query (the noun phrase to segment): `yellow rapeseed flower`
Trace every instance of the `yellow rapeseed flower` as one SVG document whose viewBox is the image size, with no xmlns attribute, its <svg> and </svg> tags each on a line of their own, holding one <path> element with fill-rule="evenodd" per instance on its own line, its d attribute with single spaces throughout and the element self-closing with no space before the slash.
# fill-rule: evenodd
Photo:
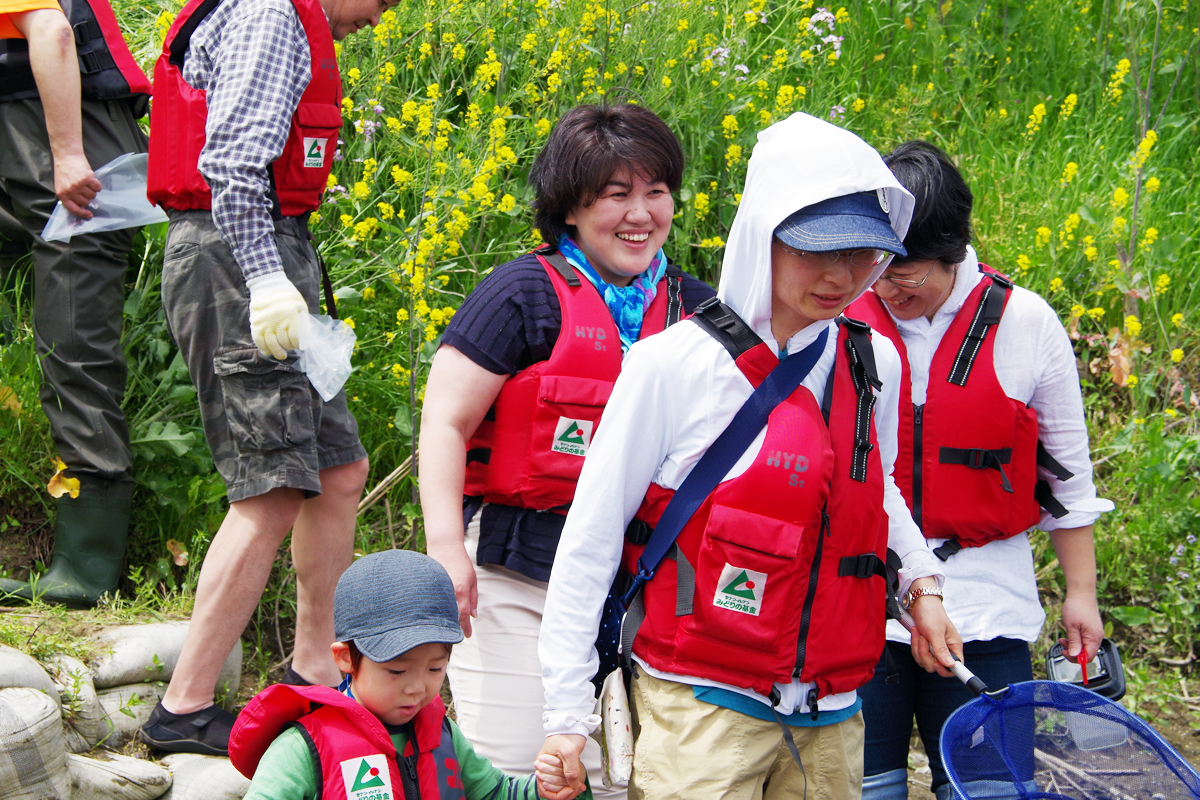
<svg viewBox="0 0 1200 800">
<path fill-rule="evenodd" d="M 716 236 L 711 238 L 705 238 L 701 240 L 700 245 L 703 248 L 719 248 L 724 246 L 725 244 L 721 237 Z"/>
<path fill-rule="evenodd" d="M 340 216 L 340 221 L 343 227 L 349 227 L 354 223 L 354 219 L 351 215 L 342 213 Z"/>
<path fill-rule="evenodd" d="M 1155 288 L 1158 293 L 1165 293 L 1169 287 L 1171 282 L 1170 275 L 1163 273 L 1158 276 L 1155 282 Z"/>
<path fill-rule="evenodd" d="M 358 200 L 366 198 L 370 192 L 369 187 L 365 181 L 357 181 L 353 186 L 351 191 L 354 198 Z"/>
<path fill-rule="evenodd" d="M 515 208 L 515 199 L 513 195 L 505 193 L 501 198 L 496 209 L 502 213 L 507 213 L 511 211 Z"/>
<path fill-rule="evenodd" d="M 1063 171 L 1060 181 L 1061 186 L 1065 186 L 1071 182 L 1075 177 L 1078 171 L 1078 164 L 1075 162 L 1068 162 Z"/>
<path fill-rule="evenodd" d="M 1051 281 L 1049 285 L 1049 293 L 1056 293 L 1062 289 L 1063 283 L 1062 279 L 1058 277 L 1054 277 Z"/>
<path fill-rule="evenodd" d="M 357 67 L 352 67 L 346 72 L 346 76 L 349 83 L 357 83 L 361 78 L 361 70 Z"/>
<path fill-rule="evenodd" d="M 710 198 L 708 194 L 704 193 L 697 193 L 693 199 L 693 206 L 696 218 L 700 220 L 704 219 L 710 208 Z"/>
<path fill-rule="evenodd" d="M 1082 305 L 1076 304 L 1072 306 L 1070 313 L 1071 318 L 1081 318 L 1088 312 Z"/>
<path fill-rule="evenodd" d="M 668 76 L 664 76 L 661 82 L 662 86 L 669 89 L 672 85 L 672 79 Z"/>
<path fill-rule="evenodd" d="M 1161 185 L 1160 181 L 1157 177 L 1151 176 L 1143 184 L 1145 190 L 1149 193 L 1153 193 L 1158 191 Z"/>
<path fill-rule="evenodd" d="M 729 145 L 726 151 L 725 158 L 728 167 L 732 167 L 735 164 L 740 162 L 742 157 L 742 149 L 740 145 L 734 143 Z"/>
<path fill-rule="evenodd" d="M 1124 324 L 1125 330 L 1128 335 L 1132 337 L 1137 337 L 1142 330 L 1142 325 L 1136 315 L 1128 315 L 1125 319 Z"/>
<path fill-rule="evenodd" d="M 1182 361 L 1184 356 L 1184 351 L 1180 348 L 1175 348 L 1171 350 L 1171 359 L 1173 363 L 1178 363 Z"/>
<path fill-rule="evenodd" d="M 1075 109 L 1078 101 L 1078 96 L 1074 93 L 1070 93 L 1064 100 L 1059 110 L 1060 119 L 1065 119 L 1069 118 Z"/>
<path fill-rule="evenodd" d="M 1113 221 L 1112 228 L 1112 232 L 1114 236 L 1120 235 L 1124 230 L 1127 224 L 1127 220 L 1121 216 L 1116 216 Z"/>
<path fill-rule="evenodd" d="M 386 202 L 379 202 L 377 206 L 380 216 L 383 220 L 391 220 L 395 215 L 395 211 L 393 206 Z"/>
<path fill-rule="evenodd" d="M 1037 103 L 1033 109 L 1026 126 L 1026 136 L 1031 137 L 1039 130 L 1046 115 L 1046 106 L 1042 103 Z"/>
<path fill-rule="evenodd" d="M 866 101 L 860 97 L 855 99 L 851 105 L 852 111 L 856 113 L 863 111 L 866 105 Z"/>
<path fill-rule="evenodd" d="M 1007 118 L 1008 112 L 1006 108 L 1001 107 L 998 111 L 998 116 L 1002 119 Z"/>
<path fill-rule="evenodd" d="M 1031 266 L 1031 261 L 1028 256 L 1022 253 L 1018 255 L 1016 261 L 1018 269 L 1021 273 L 1027 272 Z"/>
<path fill-rule="evenodd" d="M 1035 247 L 1041 248 L 1045 246 L 1050 242 L 1051 232 L 1049 228 L 1045 226 L 1041 226 L 1036 229 Z"/>
<path fill-rule="evenodd" d="M 1127 59 L 1121 59 L 1118 63 L 1116 70 L 1114 72 L 1106 89 L 1106 95 L 1111 103 L 1115 103 L 1119 100 L 1123 93 L 1121 86 L 1131 69 L 1131 62 Z"/>
<path fill-rule="evenodd" d="M 1148 227 L 1145 231 L 1143 238 L 1139 244 L 1141 250 L 1147 250 L 1157 240 L 1159 233 L 1157 229 L 1153 227 Z M 1169 277 L 1165 274 L 1160 276 L 1159 281 L 1161 282 L 1165 280 L 1169 284 Z M 1164 284 L 1163 289 L 1167 288 Z"/>
<path fill-rule="evenodd" d="M 736 117 L 727 114 L 723 119 L 721 124 L 726 139 L 731 139 L 737 134 L 739 127 Z"/>
<path fill-rule="evenodd" d="M 1114 191 L 1109 204 L 1115 209 L 1120 210 L 1126 205 L 1129 199 L 1129 193 L 1122 187 L 1117 187 Z"/>
<path fill-rule="evenodd" d="M 1171 318 L 1172 325 L 1175 327 L 1180 327 L 1182 324 L 1185 316 L 1181 313 L 1174 313 Z"/>
<path fill-rule="evenodd" d="M 1089 317 L 1094 320 L 1099 320 L 1103 318 L 1106 312 L 1104 308 L 1098 307 L 1094 307 L 1086 311 Z"/>
<path fill-rule="evenodd" d="M 1131 159 L 1131 166 L 1135 171 L 1143 168 L 1158 137 L 1154 130 L 1148 130 L 1135 151 Z"/>
<path fill-rule="evenodd" d="M 1129 388 L 1133 388 L 1137 386 L 1138 382 L 1138 376 L 1131 374 L 1126 377 L 1125 382 L 1125 386 Z"/>
</svg>

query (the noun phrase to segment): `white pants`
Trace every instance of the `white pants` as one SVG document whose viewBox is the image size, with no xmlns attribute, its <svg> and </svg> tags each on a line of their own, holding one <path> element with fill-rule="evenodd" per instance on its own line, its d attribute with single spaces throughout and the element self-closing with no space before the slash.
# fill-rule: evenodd
<svg viewBox="0 0 1200 800">
<path fill-rule="evenodd" d="M 472 621 L 473 635 L 454 647 L 448 670 L 457 724 L 478 753 L 510 776 L 529 775 L 545 738 L 542 720 L 544 697 L 537 646 L 548 584 L 495 565 L 476 567 L 478 594 L 477 617 Z M 589 737 L 583 756 L 594 796 L 625 799 L 625 790 L 605 791 L 601 777 L 601 753 L 598 744 Z M 466 530 L 466 550 L 473 563 L 476 559 L 480 516 L 478 512 Z"/>
</svg>

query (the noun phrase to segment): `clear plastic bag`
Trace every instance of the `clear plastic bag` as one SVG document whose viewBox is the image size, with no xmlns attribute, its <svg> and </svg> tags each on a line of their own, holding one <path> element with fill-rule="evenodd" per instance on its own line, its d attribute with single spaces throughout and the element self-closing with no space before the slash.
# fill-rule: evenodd
<svg viewBox="0 0 1200 800">
<path fill-rule="evenodd" d="M 72 236 L 117 230 L 168 221 L 168 217 L 163 210 L 152 205 L 146 197 L 148 155 L 144 153 L 126 153 L 94 171 L 102 189 L 87 207 L 94 215 L 87 221 L 68 212 L 61 202 L 57 203 L 42 233 L 44 241 L 68 242 Z"/>
<path fill-rule="evenodd" d="M 356 341 L 355 331 L 344 322 L 325 315 L 320 316 L 308 314 L 300 339 L 298 369 L 307 374 L 310 382 L 326 402 L 331 401 L 342 388 L 352 371 L 351 358 Z"/>
</svg>

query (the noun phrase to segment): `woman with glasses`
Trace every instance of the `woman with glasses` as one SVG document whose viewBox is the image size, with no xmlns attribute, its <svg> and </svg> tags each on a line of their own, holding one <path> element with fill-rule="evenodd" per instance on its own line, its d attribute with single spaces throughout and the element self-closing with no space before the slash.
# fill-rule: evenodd
<svg viewBox="0 0 1200 800">
<path fill-rule="evenodd" d="M 724 257 L 718 303 L 704 303 L 693 318 L 631 348 L 584 467 L 551 572 L 539 649 L 546 691 L 544 752 L 560 755 L 569 771 L 598 720 L 591 682 L 598 660 L 594 646 L 602 606 L 620 564 L 631 574 L 665 509 L 693 474 L 719 481 L 711 492 L 681 490 L 698 505 L 638 598 L 646 613 L 635 629 L 636 611 L 625 618 L 625 634 L 632 634 L 632 708 L 637 730 L 629 794 L 639 798 L 798 798 L 810 794 L 830 800 L 858 800 L 862 777 L 862 723 L 856 690 L 871 677 L 884 640 L 885 560 L 889 546 L 902 559 L 901 589 L 913 596 L 918 629 L 913 658 L 926 669 L 944 670 L 959 642 L 937 598 L 941 572 L 891 480 L 901 365 L 892 343 L 839 316 L 902 249 L 912 202 L 873 149 L 856 136 L 811 116 L 799 113 L 759 133 Z M 768 375 L 791 373 L 800 386 L 777 403 L 764 401 L 728 454 L 734 466 L 714 466 L 706 455 L 725 450 L 720 438 Z"/>
<path fill-rule="evenodd" d="M 1095 496 L 1082 398 L 1071 342 L 1052 308 L 1041 298 L 979 262 L 970 244 L 972 193 L 945 153 L 931 144 L 913 140 L 884 158 L 897 178 L 917 199 L 913 219 L 904 242 L 908 255 L 893 261 L 868 293 L 847 308 L 847 316 L 864 321 L 894 342 L 904 362 L 895 481 L 946 574 L 945 607 L 964 639 L 964 662 L 992 687 L 1033 679 L 1029 643 L 1037 641 L 1045 616 L 1038 597 L 1029 531 L 1036 527 L 1050 534 L 1068 591 L 1061 612 L 1068 654 L 1094 657 L 1104 633 L 1096 601 L 1093 522 L 1113 505 Z M 956 679 L 927 674 L 913 662 L 905 629 L 889 621 L 887 650 L 862 694 L 866 730 L 864 800 L 901 800 L 907 796 L 907 759 L 914 715 L 932 770 L 932 791 L 942 800 L 953 794 L 939 755 L 938 736 L 947 717 L 972 696 Z M 887 683 L 888 673 L 898 673 L 899 682 Z"/>
</svg>

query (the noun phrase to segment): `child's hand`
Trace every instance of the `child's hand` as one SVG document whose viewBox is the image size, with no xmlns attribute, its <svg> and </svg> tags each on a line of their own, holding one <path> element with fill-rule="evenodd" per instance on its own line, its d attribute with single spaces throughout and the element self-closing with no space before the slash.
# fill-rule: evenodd
<svg viewBox="0 0 1200 800">
<path fill-rule="evenodd" d="M 565 775 L 561 760 L 558 756 L 547 754 L 539 754 L 535 763 L 535 769 L 539 796 L 548 800 L 571 800 L 581 793 L 585 787 L 581 785 L 576 788 L 571 788 Z"/>
</svg>

